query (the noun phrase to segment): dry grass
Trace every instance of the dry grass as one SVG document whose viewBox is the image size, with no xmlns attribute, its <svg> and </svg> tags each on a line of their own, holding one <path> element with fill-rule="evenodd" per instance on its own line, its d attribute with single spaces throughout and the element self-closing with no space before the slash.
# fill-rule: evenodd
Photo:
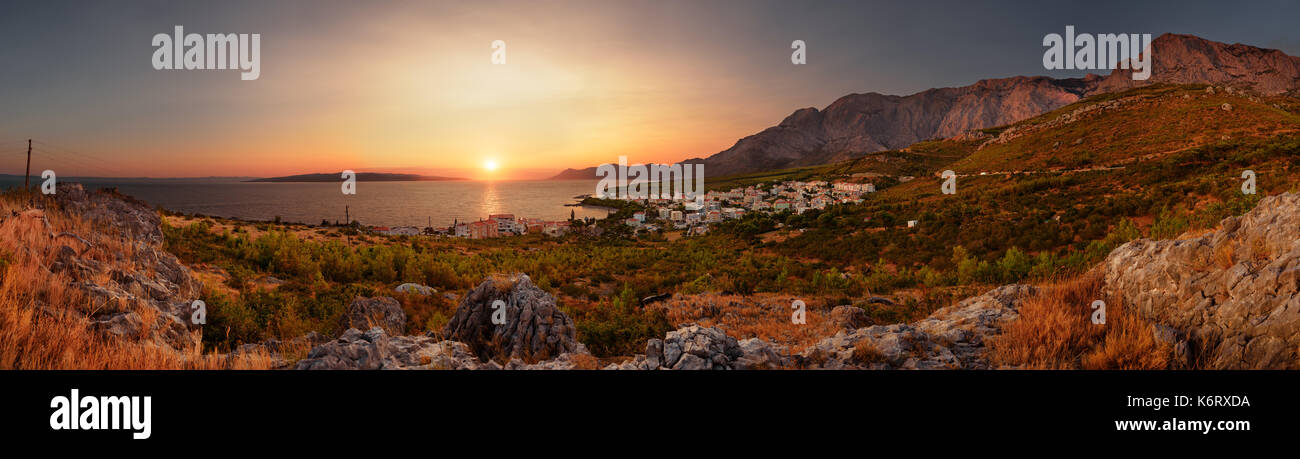
<svg viewBox="0 0 1300 459">
<path fill-rule="evenodd" d="M 861 339 L 854 347 L 852 355 L 854 361 L 859 364 L 868 365 L 874 363 L 880 363 L 886 360 L 883 354 L 873 345 L 869 339 Z"/>
<path fill-rule="evenodd" d="M 705 327 L 718 326 L 729 335 L 739 339 L 757 337 L 786 347 L 797 352 L 840 330 L 829 320 L 829 308 L 823 299 L 799 297 L 806 302 L 806 324 L 792 324 L 792 304 L 796 297 L 774 294 L 760 293 L 748 296 L 718 295 L 711 294 L 687 295 L 650 306 L 664 309 L 670 322 L 676 324 L 692 322 Z"/>
<path fill-rule="evenodd" d="M 1235 239 L 1229 239 L 1215 249 L 1213 254 L 1214 264 L 1220 269 L 1228 269 L 1235 265 L 1236 248 L 1237 242 Z"/>
<path fill-rule="evenodd" d="M 151 267 L 133 265 L 135 247 L 127 240 L 116 236 L 116 229 L 93 227 L 90 223 L 57 211 L 46 211 L 27 208 L 27 197 L 16 193 L 0 196 L 0 260 L 0 364 L 0 369 L 261 369 L 271 367 L 271 359 L 266 354 L 249 354 L 236 358 L 202 353 L 200 345 L 178 351 L 149 341 L 107 337 L 91 328 L 86 316 L 104 312 L 138 312 L 147 330 L 158 321 L 157 309 L 124 301 L 97 305 L 70 284 L 73 280 L 64 273 L 55 274 L 48 270 L 60 247 L 67 245 L 78 251 L 80 258 L 104 262 L 108 268 L 149 272 Z M 102 284 L 108 281 L 106 273 L 87 280 Z M 68 236 L 50 237 L 67 232 L 85 239 Z"/>
<path fill-rule="evenodd" d="M 598 370 L 602 367 L 601 362 L 599 359 L 593 356 L 585 354 L 572 354 L 571 359 L 574 365 L 574 369 L 585 370 Z"/>
<path fill-rule="evenodd" d="M 1127 309 L 1120 299 L 1103 296 L 1101 292 L 1102 280 L 1093 273 L 1045 287 L 1041 293 L 1024 301 L 1020 309 L 1020 319 L 1007 324 L 1000 335 L 989 340 L 989 358 L 994 365 L 1036 369 L 1163 369 L 1168 367 L 1171 348 L 1155 338 L 1153 325 Z M 1099 299 L 1106 302 L 1106 323 L 1099 325 L 1091 323 L 1093 301 Z"/>
</svg>

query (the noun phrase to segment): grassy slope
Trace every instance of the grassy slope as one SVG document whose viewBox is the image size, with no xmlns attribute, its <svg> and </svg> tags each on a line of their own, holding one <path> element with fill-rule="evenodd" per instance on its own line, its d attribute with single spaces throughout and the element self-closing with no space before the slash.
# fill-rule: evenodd
<svg viewBox="0 0 1300 459">
<path fill-rule="evenodd" d="M 1144 88 L 1110 96 L 1103 99 L 1133 99 L 1116 109 L 1090 112 L 1077 123 L 1061 125 L 986 147 L 948 165 L 933 166 L 930 173 L 875 194 L 864 205 L 834 212 L 837 225 L 816 225 L 803 235 L 771 246 L 779 252 L 847 263 L 882 261 L 906 267 L 930 266 L 940 270 L 955 268 L 949 259 L 952 246 L 960 245 L 977 258 L 992 261 L 1013 246 L 1026 251 L 1064 257 L 1105 239 L 1126 218 L 1149 236 L 1155 223 L 1158 235 L 1167 236 L 1172 229 L 1210 226 L 1228 214 L 1244 212 L 1257 199 L 1239 194 L 1241 170 L 1251 169 L 1259 173 L 1259 192 L 1265 194 L 1289 190 L 1296 181 L 1298 116 L 1272 106 L 1270 101 L 1255 102 L 1240 96 L 1206 96 L 1200 87 Z M 1042 171 L 1046 173 L 959 177 L 957 196 L 941 195 L 938 171 L 950 168 L 960 173 L 978 171 Z M 1090 146 L 1095 165 L 1126 161 L 1122 170 L 1052 171 L 1047 164 L 1073 162 Z M 1017 125 L 1040 125 L 1083 106 L 1097 103 L 1102 99 L 1090 99 Z M 899 226 L 906 220 L 921 220 L 920 229 L 909 230 Z M 1067 146 L 1079 138 L 1086 138 L 1080 145 L 1052 148 L 1058 142 Z M 1224 102 L 1233 104 L 1232 112 L 1216 108 Z"/>
</svg>

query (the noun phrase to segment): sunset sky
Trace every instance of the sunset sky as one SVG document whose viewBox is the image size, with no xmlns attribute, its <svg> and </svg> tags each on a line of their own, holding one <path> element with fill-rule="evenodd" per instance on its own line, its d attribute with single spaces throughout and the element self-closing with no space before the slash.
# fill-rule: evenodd
<svg viewBox="0 0 1300 459">
<path fill-rule="evenodd" d="M 1077 8 L 1041 7 L 1036 3 L 928 2 L 612 1 L 590 2 L 120 2 L 4 2 L 0 12 L 0 173 L 22 173 L 21 151 L 28 137 L 40 141 L 33 169 L 62 168 L 62 175 L 182 177 L 203 176 L 268 176 L 343 170 L 410 172 L 483 178 L 540 178 L 564 169 L 614 161 L 623 154 L 635 162 L 669 162 L 711 155 L 805 107 L 821 107 L 853 91 L 907 94 L 933 87 L 968 85 L 980 79 L 1024 74 L 1069 77 L 1082 72 L 1048 72 L 1041 64 L 1043 34 L 1062 33 L 1066 23 L 1088 32 L 1191 33 L 1214 40 L 1277 48 L 1300 55 L 1300 34 L 1292 21 L 1300 15 L 1294 2 L 1276 2 L 1276 8 L 1212 6 L 1181 2 L 1134 7 L 1125 2 L 1085 2 Z M 193 33 L 261 33 L 261 78 L 243 82 L 235 70 L 154 71 L 152 35 L 171 32 L 176 24 Z M 790 43 L 797 38 L 808 43 L 808 65 L 790 64 Z M 507 42 L 507 65 L 491 64 L 492 40 Z"/>
</svg>

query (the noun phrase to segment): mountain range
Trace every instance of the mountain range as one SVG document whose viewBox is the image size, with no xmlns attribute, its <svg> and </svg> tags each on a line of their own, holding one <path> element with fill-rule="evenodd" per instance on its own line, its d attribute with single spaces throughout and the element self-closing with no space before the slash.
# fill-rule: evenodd
<svg viewBox="0 0 1300 459">
<path fill-rule="evenodd" d="M 1300 59 L 1279 51 L 1240 44 L 1225 44 L 1190 35 L 1164 34 L 1152 41 L 1152 73 L 1148 80 L 1132 80 L 1132 70 L 1116 69 L 1106 76 L 1091 74 L 1083 78 L 1056 79 L 1042 76 L 1022 76 L 982 80 L 970 86 L 932 89 L 905 96 L 871 93 L 845 95 L 821 110 L 812 107 L 798 109 L 776 125 L 739 140 L 730 148 L 704 158 L 693 158 L 684 162 L 704 162 L 708 176 L 716 177 L 836 162 L 883 150 L 903 148 L 923 140 L 952 137 L 973 130 L 1010 124 L 1048 112 L 1089 96 L 1158 83 L 1226 85 L 1261 94 L 1271 95 L 1300 92 Z M 595 167 L 563 170 L 555 179 L 595 178 Z"/>
</svg>

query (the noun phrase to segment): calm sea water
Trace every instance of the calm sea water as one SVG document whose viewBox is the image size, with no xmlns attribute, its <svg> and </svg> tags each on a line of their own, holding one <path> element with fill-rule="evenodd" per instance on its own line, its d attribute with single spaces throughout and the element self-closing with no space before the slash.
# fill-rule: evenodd
<svg viewBox="0 0 1300 459">
<path fill-rule="evenodd" d="M 594 193 L 596 181 L 583 180 L 405 182 L 358 182 L 356 195 L 342 195 L 339 183 L 250 183 L 231 180 L 84 179 L 72 178 L 66 181 L 81 183 L 89 189 L 116 187 L 123 193 L 173 211 L 268 221 L 278 216 L 285 221 L 316 224 L 323 220 L 344 222 L 344 206 L 349 206 L 351 218 L 367 225 L 388 226 L 427 226 L 431 219 L 433 226 L 447 226 L 456 221 L 473 221 L 497 213 L 513 213 L 517 218 L 528 217 L 556 220 L 569 219 L 571 210 L 578 218 L 607 216 L 605 209 L 564 206 L 577 201 L 574 196 Z M 22 178 L 0 177 L 0 187 L 21 186 Z M 41 182 L 37 176 L 32 185 Z"/>
</svg>

